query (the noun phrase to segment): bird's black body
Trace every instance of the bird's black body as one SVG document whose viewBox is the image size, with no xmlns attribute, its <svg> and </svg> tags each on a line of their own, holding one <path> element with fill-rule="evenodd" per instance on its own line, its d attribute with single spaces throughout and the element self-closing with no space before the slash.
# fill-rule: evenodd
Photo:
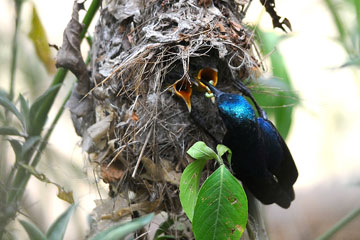
<svg viewBox="0 0 360 240">
<path fill-rule="evenodd" d="M 227 128 L 227 132 L 222 143 L 231 149 L 233 154 L 231 166 L 235 176 L 252 192 L 255 197 L 265 204 L 270 204 L 275 203 L 284 208 L 289 208 L 291 201 L 295 198 L 293 187 L 298 175 L 297 169 L 287 146 L 275 127 L 270 121 L 264 118 L 256 116 L 252 107 L 243 96 L 221 92 L 209 84 L 206 84 L 215 95 L 218 108 L 221 116 Z"/>
</svg>

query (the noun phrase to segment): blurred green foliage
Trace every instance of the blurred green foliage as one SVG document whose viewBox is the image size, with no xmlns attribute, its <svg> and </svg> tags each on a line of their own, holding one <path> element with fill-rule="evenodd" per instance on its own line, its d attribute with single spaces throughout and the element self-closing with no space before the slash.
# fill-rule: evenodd
<svg viewBox="0 0 360 240">
<path fill-rule="evenodd" d="M 59 198 L 65 199 L 72 202 L 72 195 L 64 191 L 60 185 L 50 181 L 45 175 L 37 172 L 36 168 L 41 158 L 41 153 L 45 150 L 50 136 L 64 110 L 64 106 L 70 95 L 70 93 L 64 98 L 56 116 L 52 121 L 49 128 L 44 131 L 44 127 L 48 119 L 49 110 L 54 108 L 54 102 L 65 78 L 67 71 L 64 69 L 59 69 L 46 91 L 37 96 L 32 104 L 20 93 L 16 99 L 15 84 L 15 80 L 18 80 L 15 74 L 20 73 L 24 80 L 37 83 L 31 85 L 44 84 L 41 80 L 39 67 L 32 65 L 31 58 L 36 57 L 33 55 L 23 64 L 21 64 L 22 68 L 18 65 L 18 52 L 25 51 L 19 41 L 20 19 L 24 1 L 20 0 L 14 0 L 15 14 L 15 28 L 12 41 L 10 60 L 8 66 L 10 68 L 9 91 L 0 89 L 0 133 L 1 137 L 0 148 L 1 156 L 0 163 L 1 167 L 0 182 L 0 240 L 4 236 L 12 236 L 7 230 L 7 225 L 15 219 L 19 210 L 19 206 L 31 175 L 35 176 L 43 182 L 55 184 L 59 190 Z M 49 61 L 52 57 L 46 38 L 46 33 L 33 5 L 32 29 L 29 35 L 30 39 L 24 40 L 23 36 L 21 41 L 33 41 L 37 55 L 46 68 L 50 72 L 55 68 L 53 60 Z M 74 208 L 69 208 L 52 226 L 46 239 L 62 239 L 66 228 L 67 222 Z M 85 33 L 100 4 L 99 0 L 93 0 L 84 19 L 85 24 L 83 30 Z M 31 239 L 42 239 L 42 233 L 34 227 L 36 226 L 22 220 L 21 223 L 29 233 L 34 234 L 34 236 L 29 235 Z M 15 161 L 13 162 L 9 159 L 7 152 L 10 145 L 15 156 Z M 6 61 L 6 58 L 0 60 Z"/>
<path fill-rule="evenodd" d="M 342 66 L 344 67 L 349 66 L 353 66 L 360 67 L 360 0 L 324 0 L 325 5 L 327 8 L 332 18 L 337 30 L 337 40 L 342 46 L 348 55 L 348 59 Z"/>
<path fill-rule="evenodd" d="M 277 128 L 284 139 L 288 136 L 291 126 L 294 107 L 299 103 L 299 99 L 292 86 L 290 75 L 289 75 L 285 61 L 280 51 L 277 47 L 280 42 L 284 37 L 281 37 L 273 32 L 264 32 L 257 28 L 256 33 L 259 48 L 263 56 L 269 56 L 271 73 L 272 77 L 268 79 L 258 79 L 252 90 L 255 98 L 258 102 L 266 111 L 270 118 L 273 118 Z"/>
<path fill-rule="evenodd" d="M 324 0 L 324 3 L 328 10 L 332 18 L 336 28 L 337 32 L 337 37 L 336 39 L 346 52 L 348 56 L 348 60 L 340 67 L 349 67 L 353 66 L 358 70 L 360 66 L 360 0 Z M 355 219 L 360 216 L 360 207 L 356 208 L 346 216 L 340 220 L 331 228 L 319 237 L 318 236 L 317 240 L 325 240 L 332 239 L 338 231 L 342 229 Z M 354 71 L 355 77 L 358 77 L 356 71 Z"/>
</svg>

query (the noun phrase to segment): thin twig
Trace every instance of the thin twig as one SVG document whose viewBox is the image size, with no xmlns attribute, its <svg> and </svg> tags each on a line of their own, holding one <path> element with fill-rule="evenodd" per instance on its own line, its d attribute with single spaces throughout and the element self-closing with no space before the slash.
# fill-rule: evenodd
<svg viewBox="0 0 360 240">
<path fill-rule="evenodd" d="M 139 156 L 134 170 L 132 174 L 132 178 L 135 178 L 135 175 L 139 166 L 141 160 L 146 147 L 150 138 L 152 131 L 153 128 L 151 128 L 147 136 L 143 146 L 142 148 Z"/>
</svg>

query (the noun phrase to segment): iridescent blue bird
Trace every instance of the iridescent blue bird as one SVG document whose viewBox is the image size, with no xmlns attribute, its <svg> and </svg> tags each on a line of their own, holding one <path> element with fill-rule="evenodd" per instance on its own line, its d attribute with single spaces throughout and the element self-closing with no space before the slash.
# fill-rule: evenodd
<svg viewBox="0 0 360 240">
<path fill-rule="evenodd" d="M 249 102 L 243 96 L 236 94 L 224 93 L 213 86 L 209 83 L 204 81 L 215 97 L 220 115 L 227 129 L 227 132 L 223 140 L 223 144 L 229 147 L 233 152 L 231 167 L 235 175 L 252 193 L 255 197 L 265 204 L 270 204 L 275 203 L 284 208 L 288 208 L 295 197 L 293 186 L 298 176 L 297 169 L 290 152 L 286 144 L 274 125 L 267 119 L 264 111 L 254 102 L 260 116 L 258 118 Z M 251 95 L 251 100 L 255 101 Z"/>
</svg>

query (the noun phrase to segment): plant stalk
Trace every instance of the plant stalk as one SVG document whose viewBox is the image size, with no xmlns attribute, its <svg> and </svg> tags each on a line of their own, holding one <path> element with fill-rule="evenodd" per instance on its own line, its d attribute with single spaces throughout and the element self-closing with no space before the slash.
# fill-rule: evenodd
<svg viewBox="0 0 360 240">
<path fill-rule="evenodd" d="M 343 228 L 354 219 L 360 215 L 360 207 L 351 212 L 338 222 L 329 230 L 325 233 L 316 239 L 317 240 L 327 240 L 332 238 L 337 232 Z"/>
<path fill-rule="evenodd" d="M 14 97 L 14 92 L 15 78 L 17 61 L 18 43 L 18 36 L 21 11 L 22 9 L 22 1 L 16 1 L 15 6 L 15 28 L 13 37 L 12 42 L 12 46 L 11 50 L 12 52 L 11 56 L 10 75 L 10 82 L 9 95 L 9 99 L 12 101 Z"/>
</svg>

